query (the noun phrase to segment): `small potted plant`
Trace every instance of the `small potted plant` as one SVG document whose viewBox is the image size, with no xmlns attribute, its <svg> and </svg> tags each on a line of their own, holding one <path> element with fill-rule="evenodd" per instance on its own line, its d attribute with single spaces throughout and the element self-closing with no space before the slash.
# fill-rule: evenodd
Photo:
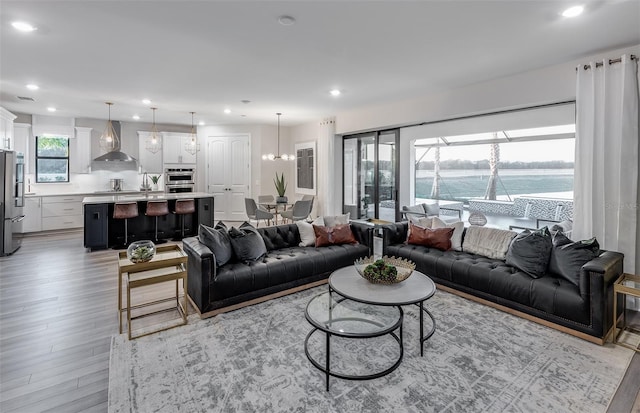
<svg viewBox="0 0 640 413">
<path fill-rule="evenodd" d="M 276 176 L 274 180 L 276 191 L 278 195 L 278 197 L 276 197 L 276 202 L 279 203 L 286 203 L 288 199 L 285 195 L 287 187 L 284 176 L 283 172 L 279 178 L 277 171 Z"/>
<path fill-rule="evenodd" d="M 161 175 L 155 175 L 157 176 L 151 175 L 150 178 L 152 182 L 152 190 L 158 190 L 158 182 L 160 178 Z"/>
</svg>

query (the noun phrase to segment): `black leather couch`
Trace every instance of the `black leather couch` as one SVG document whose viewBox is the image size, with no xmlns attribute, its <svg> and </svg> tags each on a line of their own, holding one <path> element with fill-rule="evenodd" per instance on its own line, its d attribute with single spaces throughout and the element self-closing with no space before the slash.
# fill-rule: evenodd
<svg viewBox="0 0 640 413">
<path fill-rule="evenodd" d="M 267 254 L 263 259 L 247 264 L 240 262 L 230 262 L 216 269 L 216 258 L 210 249 L 200 242 L 198 237 L 191 237 L 183 239 L 183 248 L 188 256 L 188 294 L 202 317 L 207 317 L 318 285 L 324 283 L 330 274 L 337 269 L 350 265 L 358 258 L 369 256 L 372 252 L 373 243 L 371 226 L 354 222 L 350 224 L 358 244 L 333 245 L 322 247 L 299 247 L 300 237 L 297 225 L 293 224 L 259 228 L 257 230 L 265 242 Z"/>
<path fill-rule="evenodd" d="M 387 255 L 406 258 L 416 262 L 416 269 L 430 277 L 440 288 L 518 315 L 602 345 L 613 324 L 613 282 L 623 273 L 623 254 L 603 250 L 599 256 L 585 264 L 581 269 L 579 287 L 561 278 L 548 274 L 543 277 L 535 279 L 500 260 L 487 258 L 479 255 L 451 250 L 443 251 L 419 245 L 406 244 L 408 223 L 402 222 L 384 226 L 383 253 Z"/>
</svg>

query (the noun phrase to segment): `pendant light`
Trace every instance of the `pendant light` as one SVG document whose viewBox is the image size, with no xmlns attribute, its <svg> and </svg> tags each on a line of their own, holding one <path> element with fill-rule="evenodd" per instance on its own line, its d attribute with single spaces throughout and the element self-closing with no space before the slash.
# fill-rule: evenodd
<svg viewBox="0 0 640 413">
<path fill-rule="evenodd" d="M 155 120 L 155 111 L 158 109 L 155 107 L 151 107 L 153 114 L 153 118 L 152 129 L 149 135 L 146 140 L 145 149 L 154 154 L 158 152 L 158 151 L 162 149 L 162 142 L 156 127 Z"/>
<path fill-rule="evenodd" d="M 192 155 L 194 155 L 200 150 L 200 146 L 197 142 L 197 136 L 194 125 L 194 116 L 195 112 L 189 112 L 191 115 L 191 125 L 190 140 L 185 143 L 185 150 Z"/>
<path fill-rule="evenodd" d="M 110 110 L 113 103 L 111 102 L 105 102 L 109 109 L 108 121 L 106 126 L 100 138 L 99 143 L 100 147 L 108 152 L 118 149 L 120 146 L 120 142 L 116 132 L 113 126 L 110 116 Z"/>
<path fill-rule="evenodd" d="M 277 155 L 272 154 L 274 153 L 263 154 L 262 157 L 263 160 L 268 160 L 272 161 L 280 159 L 287 161 L 292 161 L 295 159 L 295 155 L 291 154 L 292 155 L 284 154 L 280 155 L 280 117 L 283 113 L 275 113 L 278 117 L 277 130 L 277 151 L 278 149 Z"/>
</svg>

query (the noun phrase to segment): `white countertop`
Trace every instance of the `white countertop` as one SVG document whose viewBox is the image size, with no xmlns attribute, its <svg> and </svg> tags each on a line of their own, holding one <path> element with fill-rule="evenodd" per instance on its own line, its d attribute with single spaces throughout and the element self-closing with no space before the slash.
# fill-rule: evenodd
<svg viewBox="0 0 640 413">
<path fill-rule="evenodd" d="M 83 204 L 97 204 L 121 202 L 132 202 L 152 200 L 171 200 L 197 198 L 209 198 L 215 196 L 211 193 L 199 192 L 177 193 L 163 193 L 150 193 L 146 195 L 143 193 L 130 194 L 114 195 L 110 195 L 88 196 L 83 199 Z"/>
<path fill-rule="evenodd" d="M 92 191 L 72 192 L 50 193 L 46 193 L 28 192 L 23 195 L 26 197 L 42 197 L 65 196 L 82 196 L 123 195 L 140 194 L 144 194 L 144 191 L 134 190 L 112 191 L 102 190 L 100 191 Z M 150 191 L 150 194 L 155 195 L 164 194 L 164 191 Z"/>
</svg>

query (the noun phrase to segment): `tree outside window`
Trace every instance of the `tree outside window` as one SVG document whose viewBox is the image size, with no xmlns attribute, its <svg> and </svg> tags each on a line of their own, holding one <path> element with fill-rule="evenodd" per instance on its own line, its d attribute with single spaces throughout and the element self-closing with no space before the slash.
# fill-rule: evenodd
<svg viewBox="0 0 640 413">
<path fill-rule="evenodd" d="M 69 138 L 66 136 L 46 135 L 36 136 L 36 182 L 40 183 L 55 182 L 69 182 Z"/>
</svg>

